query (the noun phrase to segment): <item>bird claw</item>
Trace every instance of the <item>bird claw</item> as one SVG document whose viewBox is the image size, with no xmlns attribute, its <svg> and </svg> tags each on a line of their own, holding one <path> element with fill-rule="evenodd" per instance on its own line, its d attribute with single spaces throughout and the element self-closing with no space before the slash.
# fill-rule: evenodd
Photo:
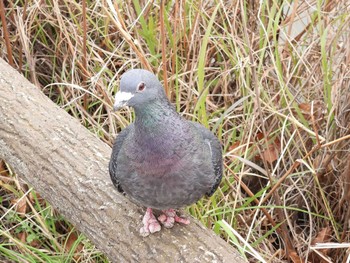
<svg viewBox="0 0 350 263">
<path fill-rule="evenodd" d="M 165 214 L 161 214 L 158 218 L 159 222 L 166 228 L 171 228 L 173 227 L 175 222 L 175 218 L 167 215 Z"/>
<path fill-rule="evenodd" d="M 180 217 L 176 215 L 175 218 L 175 222 L 176 222 L 187 225 L 190 224 L 190 220 L 187 218 Z"/>
<path fill-rule="evenodd" d="M 140 235 L 144 237 L 146 237 L 151 234 L 152 234 L 161 230 L 161 226 L 160 223 L 166 228 L 172 228 L 176 222 L 187 225 L 190 223 L 190 220 L 186 218 L 180 217 L 176 215 L 176 211 L 173 209 L 164 210 L 162 214 L 158 217 L 158 221 L 157 219 L 154 215 L 151 208 L 147 208 L 147 209 L 142 221 L 143 225 L 140 229 Z"/>
<path fill-rule="evenodd" d="M 142 221 L 143 223 L 143 225 L 140 230 L 140 235 L 144 237 L 148 236 L 148 235 L 152 234 L 161 230 L 161 227 L 155 216 L 153 215 L 152 210 L 151 208 L 147 208 L 147 209 Z"/>
<path fill-rule="evenodd" d="M 169 210 L 164 210 L 162 214 L 158 217 L 159 222 L 164 225 L 165 228 L 171 228 L 173 227 L 175 222 L 181 223 L 187 225 L 191 222 L 190 221 L 189 219 L 180 217 L 176 215 L 176 211 L 173 209 L 167 209 Z"/>
</svg>

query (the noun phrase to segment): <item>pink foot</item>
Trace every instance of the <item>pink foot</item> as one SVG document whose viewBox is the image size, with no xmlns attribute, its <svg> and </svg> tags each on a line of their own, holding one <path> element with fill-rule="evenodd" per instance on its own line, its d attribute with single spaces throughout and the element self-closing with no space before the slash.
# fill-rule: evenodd
<svg viewBox="0 0 350 263">
<path fill-rule="evenodd" d="M 143 226 L 141 227 L 140 232 L 141 236 L 145 237 L 149 235 L 150 234 L 152 234 L 161 230 L 161 227 L 155 216 L 154 216 L 151 208 L 147 208 L 147 209 L 142 221 L 143 222 Z"/>
<path fill-rule="evenodd" d="M 175 222 L 176 222 L 187 225 L 190 224 L 190 220 L 189 219 L 180 217 L 176 215 L 176 211 L 173 209 L 167 209 L 169 210 L 164 210 L 162 214 L 158 217 L 159 222 L 163 224 L 165 228 L 171 228 L 173 227 Z"/>
</svg>

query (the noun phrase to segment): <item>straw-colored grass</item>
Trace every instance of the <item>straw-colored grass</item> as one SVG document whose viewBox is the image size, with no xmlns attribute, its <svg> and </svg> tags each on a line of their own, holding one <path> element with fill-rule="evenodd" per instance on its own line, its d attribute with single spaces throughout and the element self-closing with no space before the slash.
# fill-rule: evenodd
<svg viewBox="0 0 350 263">
<path fill-rule="evenodd" d="M 117 114 L 110 110 L 120 75 L 130 68 L 146 68 L 156 73 L 162 81 L 170 99 L 185 118 L 196 120 L 209 127 L 221 140 L 224 150 L 225 172 L 219 190 L 210 198 L 205 198 L 188 208 L 189 212 L 234 246 L 251 262 L 345 262 L 349 256 L 350 238 L 349 234 L 350 134 L 350 9 L 348 0 L 330 1 L 311 0 L 307 1 L 140 1 L 85 1 L 0 1 L 6 8 L 0 8 L 2 18 L 0 46 L 0 54 L 62 108 L 81 121 L 84 126 L 111 146 L 115 136 L 134 119 L 130 109 Z M 5 163 L 0 164 L 0 257 L 17 262 L 108 262 L 106 258 L 84 237 L 59 215 L 29 186 L 20 184 L 17 177 Z"/>
</svg>

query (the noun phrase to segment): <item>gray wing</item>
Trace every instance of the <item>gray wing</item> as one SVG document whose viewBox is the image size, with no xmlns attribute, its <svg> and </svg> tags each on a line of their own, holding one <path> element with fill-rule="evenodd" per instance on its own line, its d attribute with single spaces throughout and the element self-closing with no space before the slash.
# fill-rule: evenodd
<svg viewBox="0 0 350 263">
<path fill-rule="evenodd" d="M 214 135 L 213 133 L 200 124 L 199 123 L 191 122 L 197 129 L 203 137 L 204 141 L 209 144 L 209 145 L 211 152 L 211 159 L 214 170 L 215 181 L 211 188 L 206 194 L 209 198 L 215 192 L 221 182 L 223 170 L 222 149 L 220 142 Z"/>
<path fill-rule="evenodd" d="M 131 124 L 120 132 L 115 141 L 112 150 L 112 152 L 109 164 L 109 171 L 110 177 L 114 185 L 117 189 L 119 192 L 124 193 L 124 192 L 119 182 L 117 172 L 117 165 L 118 165 L 117 161 L 120 150 L 122 147 L 125 140 L 133 126 L 133 124 Z"/>
</svg>

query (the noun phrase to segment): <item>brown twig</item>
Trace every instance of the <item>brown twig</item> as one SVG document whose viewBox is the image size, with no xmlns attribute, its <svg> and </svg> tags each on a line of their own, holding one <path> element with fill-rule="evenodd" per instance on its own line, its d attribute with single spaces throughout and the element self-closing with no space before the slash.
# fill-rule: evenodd
<svg viewBox="0 0 350 263">
<path fill-rule="evenodd" d="M 82 53 L 82 65 L 85 71 L 82 76 L 83 80 L 82 81 L 84 87 L 86 88 L 87 86 L 87 77 L 85 73 L 86 71 L 87 73 L 87 49 L 86 51 L 87 43 L 87 33 L 86 14 L 86 0 L 83 0 L 82 2 L 82 6 L 83 26 L 83 34 Z M 86 92 L 83 97 L 83 105 L 85 110 L 89 109 L 88 108 L 88 95 Z"/>
<path fill-rule="evenodd" d="M 167 70 L 167 63 L 166 44 L 166 36 L 164 24 L 164 17 L 165 1 L 163 0 L 161 0 L 160 11 L 160 26 L 162 54 L 162 58 L 163 76 L 163 84 L 167 95 L 169 98 L 170 93 L 168 85 Z"/>
<path fill-rule="evenodd" d="M 2 23 L 3 31 L 6 47 L 7 52 L 7 56 L 9 64 L 13 67 L 15 66 L 14 63 L 12 54 L 12 50 L 8 32 L 6 19 L 4 3 L 3 0 L 0 0 L 0 14 Z"/>
</svg>

